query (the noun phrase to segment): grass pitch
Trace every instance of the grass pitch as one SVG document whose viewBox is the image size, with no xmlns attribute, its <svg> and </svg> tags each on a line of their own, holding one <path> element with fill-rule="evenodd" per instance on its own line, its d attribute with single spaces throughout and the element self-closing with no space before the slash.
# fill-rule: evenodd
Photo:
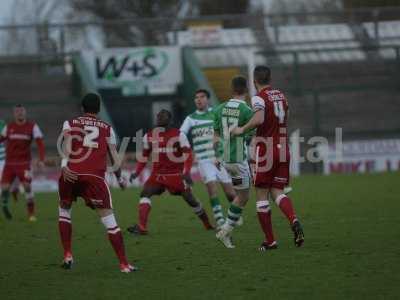
<svg viewBox="0 0 400 300">
<path fill-rule="evenodd" d="M 214 238 L 214 233 L 205 231 L 197 218 L 181 199 L 166 194 L 153 200 L 153 207 L 150 217 L 150 236 L 134 237 L 126 234 L 126 227 L 136 221 L 139 190 L 113 191 L 114 204 L 119 225 L 123 229 L 128 256 L 142 269 L 134 274 L 120 274 L 117 261 L 106 237 L 105 230 L 94 212 L 84 206 L 82 202 L 75 205 L 72 212 L 73 228 L 73 245 L 75 264 L 71 271 L 61 270 L 60 265 L 62 255 L 57 226 L 57 194 L 37 194 L 38 208 L 38 223 L 27 223 L 23 201 L 11 204 L 15 220 L 7 222 L 0 216 L 0 299 L 159 299 L 378 299 L 398 299 L 400 291 L 400 173 L 376 175 L 332 176 L 328 177 L 304 176 L 293 180 L 294 191 L 291 195 L 296 209 L 304 227 L 306 241 L 304 247 L 299 249 L 294 247 L 290 230 L 286 220 L 277 208 L 273 205 L 273 218 L 275 233 L 279 243 L 279 249 L 273 252 L 261 253 L 256 250 L 263 238 L 256 216 L 254 195 L 244 213 L 244 225 L 233 234 L 237 249 L 226 249 Z M 204 186 L 197 184 L 195 192 L 210 212 Z"/>
</svg>

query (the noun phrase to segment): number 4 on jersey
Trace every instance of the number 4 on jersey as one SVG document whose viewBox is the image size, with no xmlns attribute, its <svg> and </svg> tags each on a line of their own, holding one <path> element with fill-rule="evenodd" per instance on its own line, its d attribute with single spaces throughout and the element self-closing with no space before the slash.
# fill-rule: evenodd
<svg viewBox="0 0 400 300">
<path fill-rule="evenodd" d="M 283 101 L 274 101 L 274 112 L 279 121 L 280 124 L 284 123 L 285 117 L 285 110 L 284 108 Z"/>
</svg>

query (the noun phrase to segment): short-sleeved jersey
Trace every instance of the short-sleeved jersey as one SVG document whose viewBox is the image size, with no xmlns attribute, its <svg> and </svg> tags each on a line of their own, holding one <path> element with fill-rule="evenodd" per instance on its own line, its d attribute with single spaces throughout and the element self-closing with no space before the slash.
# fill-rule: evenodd
<svg viewBox="0 0 400 300">
<path fill-rule="evenodd" d="M 253 114 L 251 109 L 244 100 L 236 99 L 232 99 L 219 105 L 214 111 L 215 115 L 215 119 L 214 130 L 220 135 L 223 147 L 223 160 L 228 163 L 238 163 L 247 160 L 246 136 L 248 132 L 238 136 L 231 136 L 231 129 L 245 125 L 251 118 Z"/>
<path fill-rule="evenodd" d="M 63 132 L 67 131 L 71 138 L 71 153 L 68 158 L 68 168 L 81 175 L 86 174 L 99 176 L 103 178 L 105 175 L 107 164 L 108 144 L 116 144 L 116 139 L 115 134 L 111 126 L 105 122 L 93 116 L 85 115 L 64 122 L 63 127 Z"/>
<path fill-rule="evenodd" d="M 0 143 L 0 163 L 3 162 L 4 162 L 5 158 L 5 148 L 4 143 Z M 3 129 L 6 125 L 4 121 L 2 120 L 0 120 L 0 133 L 1 133 Z"/>
<path fill-rule="evenodd" d="M 27 121 L 22 124 L 19 124 L 15 122 L 11 122 L 2 128 L 1 135 L 6 138 L 6 164 L 15 165 L 31 164 L 31 146 L 32 140 L 39 138 L 43 138 L 43 135 L 38 125 L 35 122 Z"/>
<path fill-rule="evenodd" d="M 190 149 L 190 145 L 186 136 L 179 129 L 173 128 L 166 129 L 158 127 L 147 132 L 143 139 L 143 146 L 144 150 L 150 152 L 152 163 L 152 173 L 163 174 L 179 174 L 183 172 L 184 166 L 184 160 L 183 154 L 184 152 L 184 148 Z"/>
<path fill-rule="evenodd" d="M 184 133 L 191 141 L 192 147 L 196 157 L 197 161 L 215 161 L 215 154 L 213 142 L 214 136 L 214 114 L 212 109 L 205 112 L 200 111 L 196 111 L 185 118 L 184 122 L 181 126 L 180 131 Z"/>
<path fill-rule="evenodd" d="M 264 123 L 258 126 L 256 133 L 257 137 L 263 137 L 265 138 L 272 137 L 274 145 L 279 144 L 280 138 L 287 138 L 287 126 L 288 104 L 286 98 L 282 92 L 276 89 L 272 89 L 270 86 L 261 90 L 256 96 L 252 97 L 252 106 L 254 111 L 263 110 L 264 112 Z"/>
</svg>

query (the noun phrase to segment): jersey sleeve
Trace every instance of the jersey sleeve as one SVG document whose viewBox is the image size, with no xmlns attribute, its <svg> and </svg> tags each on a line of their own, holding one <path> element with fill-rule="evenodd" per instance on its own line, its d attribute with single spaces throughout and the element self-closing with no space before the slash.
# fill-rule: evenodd
<svg viewBox="0 0 400 300">
<path fill-rule="evenodd" d="M 253 96 L 251 99 L 251 103 L 253 111 L 255 112 L 259 110 L 265 110 L 265 102 L 261 97 L 257 96 Z"/>
<path fill-rule="evenodd" d="M 69 121 L 64 121 L 62 129 L 62 131 L 70 131 L 71 129 L 71 127 Z"/>
<path fill-rule="evenodd" d="M 251 108 L 248 105 L 244 104 L 243 103 L 243 107 L 241 111 L 242 111 L 243 115 L 243 125 L 247 123 L 252 117 L 253 116 L 253 112 Z"/>
<path fill-rule="evenodd" d="M 108 137 L 108 141 L 107 139 L 108 144 L 115 145 L 117 144 L 116 137 L 115 133 L 112 127 L 110 127 L 110 136 Z"/>
<path fill-rule="evenodd" d="M 179 137 L 179 141 L 181 149 L 182 148 L 190 148 L 190 144 L 186 136 L 183 132 L 180 132 Z"/>
<path fill-rule="evenodd" d="M 188 136 L 191 128 L 190 119 L 189 117 L 186 117 L 180 128 L 181 133 L 182 132 L 187 136 Z"/>
<path fill-rule="evenodd" d="M 148 134 L 146 133 L 143 137 L 143 149 L 146 150 L 150 150 L 151 148 L 151 146 L 148 138 Z"/>
<path fill-rule="evenodd" d="M 254 113 L 252 109 L 247 105 L 244 104 L 242 109 L 241 110 L 241 119 L 240 126 L 242 126 L 248 123 L 252 117 Z M 245 133 L 244 132 L 246 141 L 252 136 L 253 136 L 256 130 L 254 127 L 253 129 L 249 130 L 248 129 Z"/>
<path fill-rule="evenodd" d="M 34 124 L 32 133 L 33 135 L 33 137 L 34 139 L 43 138 L 43 134 L 38 125 L 36 124 Z"/>
<path fill-rule="evenodd" d="M 221 122 L 220 117 L 220 106 L 218 106 L 218 107 L 214 109 L 213 113 L 214 125 L 214 131 L 219 134 L 220 132 L 220 126 Z"/>
<path fill-rule="evenodd" d="M 7 125 L 5 125 L 2 129 L 0 133 L 1 136 L 6 137 L 7 137 Z"/>
</svg>

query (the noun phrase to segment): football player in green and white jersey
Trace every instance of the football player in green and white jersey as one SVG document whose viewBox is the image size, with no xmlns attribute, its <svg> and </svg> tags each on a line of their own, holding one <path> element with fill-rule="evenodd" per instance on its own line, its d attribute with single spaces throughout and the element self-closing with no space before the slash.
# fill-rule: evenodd
<svg viewBox="0 0 400 300">
<path fill-rule="evenodd" d="M 214 112 L 215 116 L 214 128 L 216 136 L 222 142 L 223 148 L 223 152 L 221 165 L 225 167 L 232 179 L 233 186 L 237 193 L 237 195 L 229 207 L 228 214 L 226 221 L 221 227 L 219 232 L 215 236 L 228 248 L 234 248 L 231 238 L 231 234 L 241 217 L 242 211 L 248 201 L 251 183 L 251 173 L 247 155 L 248 153 L 246 144 L 247 136 L 251 132 L 245 132 L 241 135 L 233 136 L 230 134 L 232 129 L 248 122 L 251 118 L 253 114 L 252 110 L 247 104 L 245 100 L 248 92 L 247 81 L 244 77 L 240 76 L 233 78 L 231 83 L 233 98 L 217 107 Z"/>
<path fill-rule="evenodd" d="M 213 142 L 214 136 L 214 114 L 212 110 L 209 106 L 210 93 L 204 89 L 200 89 L 195 92 L 195 98 L 194 100 L 197 110 L 193 113 L 186 117 L 180 129 L 190 140 L 198 165 L 201 177 L 207 189 L 213 211 L 215 221 L 218 228 L 224 224 L 225 220 L 220 202 L 218 196 L 218 182 L 220 183 L 229 202 L 232 202 L 236 195 L 232 185 L 231 178 L 223 167 L 218 169 L 216 165 L 216 153 Z"/>
</svg>

